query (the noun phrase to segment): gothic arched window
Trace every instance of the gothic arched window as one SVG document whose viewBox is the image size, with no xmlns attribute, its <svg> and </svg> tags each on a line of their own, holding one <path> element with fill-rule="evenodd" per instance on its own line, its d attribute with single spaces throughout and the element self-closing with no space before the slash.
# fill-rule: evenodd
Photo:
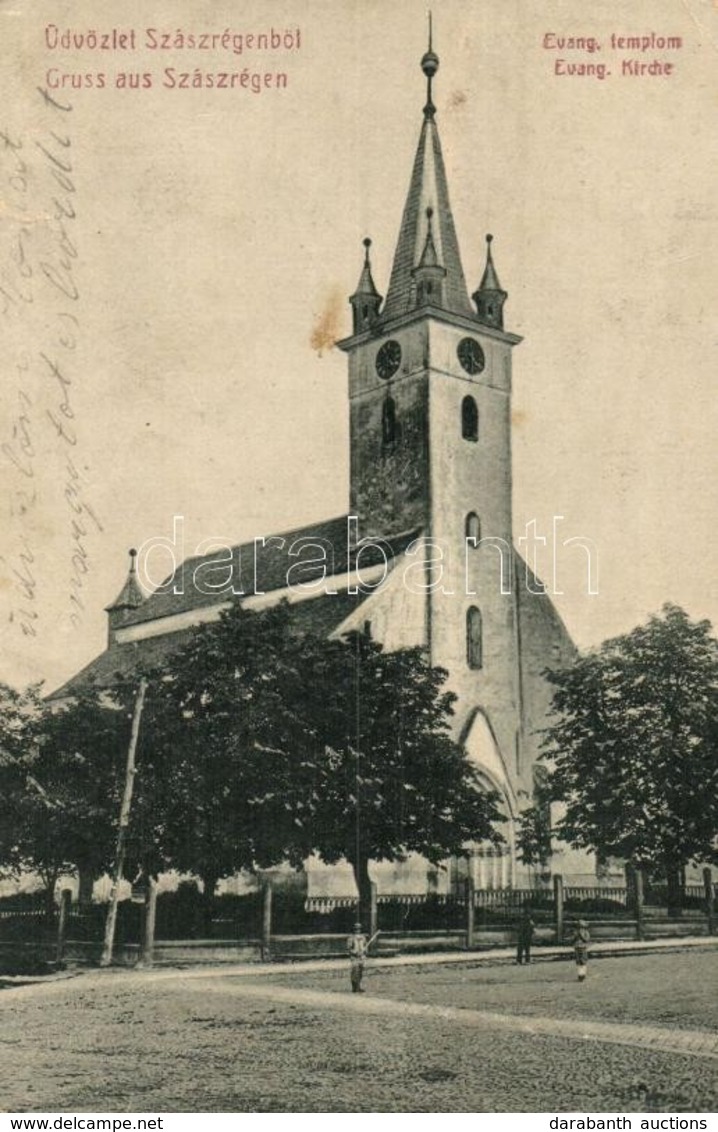
<svg viewBox="0 0 718 1132">
<path fill-rule="evenodd" d="M 466 516 L 465 525 L 465 538 L 471 541 L 474 546 L 477 546 L 481 538 L 481 526 L 479 517 L 475 512 L 471 512 Z"/>
<path fill-rule="evenodd" d="M 466 621 L 466 642 L 467 662 L 469 669 L 480 669 L 482 665 L 482 619 L 480 610 L 476 606 L 472 606 L 467 610 Z"/>
<path fill-rule="evenodd" d="M 461 412 L 462 438 L 471 441 L 478 441 L 479 431 L 479 415 L 476 402 L 472 396 L 465 396 L 462 402 Z"/>
<path fill-rule="evenodd" d="M 383 402 L 382 413 L 382 442 L 385 447 L 395 442 L 397 433 L 396 410 L 395 400 L 390 396 L 387 396 Z"/>
</svg>

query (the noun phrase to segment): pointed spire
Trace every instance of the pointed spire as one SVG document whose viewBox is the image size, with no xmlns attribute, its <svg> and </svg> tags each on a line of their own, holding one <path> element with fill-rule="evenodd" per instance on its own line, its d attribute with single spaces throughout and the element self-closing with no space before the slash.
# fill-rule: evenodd
<svg viewBox="0 0 718 1132">
<path fill-rule="evenodd" d="M 477 315 L 478 319 L 488 325 L 503 329 L 503 307 L 508 295 L 501 287 L 493 260 L 492 247 L 493 236 L 488 233 L 486 237 L 487 251 L 486 265 L 478 290 L 471 296 L 477 308 Z"/>
<path fill-rule="evenodd" d="M 363 240 L 365 251 L 364 263 L 356 290 L 349 300 L 353 309 L 353 333 L 359 333 L 370 328 L 377 320 L 382 298 L 375 286 L 372 275 L 369 251 L 372 241 L 368 237 Z"/>
<path fill-rule="evenodd" d="M 133 548 L 129 550 L 130 566 L 127 578 L 120 592 L 114 602 L 105 609 L 107 613 L 120 612 L 136 609 L 144 602 L 145 598 L 137 580 L 136 567 L 137 550 Z"/>
<path fill-rule="evenodd" d="M 469 317 L 473 316 L 460 257 L 449 198 L 447 179 L 435 117 L 436 110 L 432 97 L 432 81 L 440 63 L 432 47 L 430 22 L 429 49 L 421 59 L 421 67 L 427 79 L 427 100 L 424 110 L 424 117 L 400 229 L 387 296 L 382 314 L 383 319 L 399 316 L 414 308 L 416 299 L 413 273 L 425 250 L 425 237 L 424 219 L 427 207 L 433 207 L 432 239 L 438 263 L 442 264 L 445 271 L 442 306 L 446 310 Z"/>
</svg>

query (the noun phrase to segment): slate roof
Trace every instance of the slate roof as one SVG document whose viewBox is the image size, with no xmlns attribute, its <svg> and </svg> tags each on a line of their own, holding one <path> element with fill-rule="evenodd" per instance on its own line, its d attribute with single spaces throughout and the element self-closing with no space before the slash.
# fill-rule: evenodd
<svg viewBox="0 0 718 1132">
<path fill-rule="evenodd" d="M 310 564 L 310 559 L 319 557 L 321 552 L 310 548 L 321 547 L 326 554 L 326 575 L 340 574 L 354 567 L 354 549 L 348 545 L 348 515 L 232 547 L 231 573 L 227 551 L 188 558 L 123 622 L 123 627 L 141 623 L 226 601 L 231 598 L 271 592 L 286 587 L 289 580 L 294 584 L 321 577 L 321 563 Z M 388 537 L 383 540 L 388 558 L 400 555 L 419 532 L 415 530 Z M 362 570 L 381 561 L 381 553 L 369 546 L 361 553 Z"/>
<path fill-rule="evenodd" d="M 450 312 L 474 318 L 476 314 L 469 300 L 449 198 L 447 179 L 437 126 L 432 115 L 423 121 L 395 253 L 388 292 L 381 316 L 385 320 L 404 314 L 415 307 L 413 270 L 420 261 L 427 237 L 427 208 L 433 209 L 432 237 L 438 262 L 446 271 L 443 289 L 443 308 Z"/>
<path fill-rule="evenodd" d="M 307 547 L 304 557 L 308 561 L 311 545 L 323 546 L 327 556 L 327 574 L 343 574 L 355 566 L 355 552 L 347 543 L 347 516 L 266 538 L 265 545 L 256 547 L 256 587 L 255 582 L 255 542 L 250 542 L 232 548 L 233 575 L 224 587 L 209 593 L 197 584 L 214 573 L 225 579 L 228 573 L 228 557 L 216 554 L 189 558 L 123 622 L 122 628 L 154 621 L 183 612 L 242 599 L 234 590 L 243 589 L 244 596 L 281 590 L 287 585 L 287 572 L 294 567 L 291 579 L 294 583 L 321 576 L 321 568 L 315 564 L 298 573 L 302 557 L 292 556 L 289 551 Z M 195 633 L 202 630 L 202 624 L 125 643 L 112 642 L 107 649 L 47 698 L 51 700 L 63 699 L 86 687 L 108 688 L 115 684 L 136 678 L 137 670 L 161 665 Z M 351 594 L 341 590 L 336 593 L 323 593 L 290 604 L 293 626 L 299 631 L 329 635 L 367 598 L 368 593 Z M 382 540 L 388 558 L 399 556 L 419 533 L 417 529 Z M 380 552 L 368 546 L 361 554 L 362 571 L 382 560 Z M 174 593 L 175 586 L 183 592 Z"/>
</svg>

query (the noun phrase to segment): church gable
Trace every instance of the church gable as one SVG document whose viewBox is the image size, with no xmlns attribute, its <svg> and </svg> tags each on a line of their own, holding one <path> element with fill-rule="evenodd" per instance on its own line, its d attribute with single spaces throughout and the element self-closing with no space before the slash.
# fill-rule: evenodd
<svg viewBox="0 0 718 1132">
<path fill-rule="evenodd" d="M 393 651 L 402 648 L 427 647 L 427 601 L 424 548 L 418 539 L 415 544 L 410 544 L 404 557 L 396 561 L 392 570 L 385 581 L 372 593 L 332 632 L 331 636 L 338 637 L 352 631 L 367 632 L 388 650 Z"/>
</svg>

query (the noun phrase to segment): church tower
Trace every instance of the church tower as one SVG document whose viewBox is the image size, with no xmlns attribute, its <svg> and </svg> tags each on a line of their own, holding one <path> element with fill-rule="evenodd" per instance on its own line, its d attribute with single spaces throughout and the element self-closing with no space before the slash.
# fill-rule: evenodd
<svg viewBox="0 0 718 1132">
<path fill-rule="evenodd" d="M 487 787 L 500 791 L 508 817 L 515 817 L 533 793 L 532 770 L 523 753 L 523 719 L 515 558 L 513 548 L 510 413 L 512 348 L 521 340 L 504 329 L 503 307 L 508 294 L 500 287 L 489 235 L 480 284 L 470 299 L 462 266 L 432 96 L 432 83 L 440 62 L 430 45 L 420 64 L 427 81 L 427 101 L 384 305 L 372 279 L 368 245 L 358 290 L 350 300 L 354 311 L 353 334 L 338 345 L 348 354 L 351 450 L 351 514 L 358 517 L 359 537 L 379 538 L 415 530 L 420 533 L 427 559 L 424 642 L 433 663 L 449 670 L 449 686 L 457 695 L 456 733 L 480 768 Z M 513 853 L 508 851 L 501 882 L 512 880 Z"/>
</svg>

